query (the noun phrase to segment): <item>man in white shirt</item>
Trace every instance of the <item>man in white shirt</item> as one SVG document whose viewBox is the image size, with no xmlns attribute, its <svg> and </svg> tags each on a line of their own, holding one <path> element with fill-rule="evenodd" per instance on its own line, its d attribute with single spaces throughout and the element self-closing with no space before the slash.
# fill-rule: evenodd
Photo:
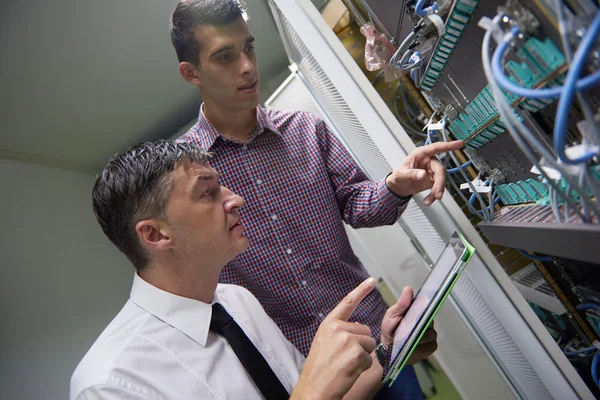
<svg viewBox="0 0 600 400">
<path fill-rule="evenodd" d="M 383 370 L 374 352 L 376 345 L 368 327 L 361 324 L 347 322 L 355 307 L 374 287 L 373 278 L 368 279 L 348 295 L 321 324 L 306 360 L 286 339 L 252 294 L 242 287 L 217 283 L 222 267 L 249 246 L 239 212 L 244 200 L 219 184 L 219 175 L 207 163 L 210 156 L 203 150 L 190 144 L 160 141 L 142 144 L 112 158 L 97 178 L 93 191 L 93 207 L 97 219 L 108 238 L 131 260 L 136 269 L 129 301 L 96 341 L 76 369 L 71 380 L 70 399 L 277 399 L 290 397 L 294 399 L 371 398 L 380 386 Z M 391 335 L 412 300 L 412 290 L 407 288 L 394 306 L 389 309 L 382 323 L 383 334 Z M 431 331 L 422 342 L 415 358 L 423 358 L 436 349 L 435 332 Z"/>
</svg>

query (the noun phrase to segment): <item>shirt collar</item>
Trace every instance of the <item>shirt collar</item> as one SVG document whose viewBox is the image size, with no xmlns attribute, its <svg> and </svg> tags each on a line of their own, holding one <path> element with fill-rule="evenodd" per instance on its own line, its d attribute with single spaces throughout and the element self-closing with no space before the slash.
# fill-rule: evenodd
<svg viewBox="0 0 600 400">
<path fill-rule="evenodd" d="M 214 126 L 206 117 L 203 110 L 204 108 L 204 103 L 202 103 L 199 112 L 198 122 L 199 134 L 199 139 L 201 147 L 208 150 L 212 147 L 215 142 L 221 135 L 219 131 Z M 268 114 L 266 109 L 259 106 L 256 107 L 258 131 L 260 134 L 266 129 L 280 136 L 282 135 L 279 130 Z"/>
<path fill-rule="evenodd" d="M 213 301 L 209 304 L 188 298 L 178 296 L 160 289 L 143 280 L 136 272 L 134 278 L 130 296 L 131 300 L 140 307 L 171 326 L 180 331 L 202 346 L 206 347 L 212 312 L 212 305 L 217 299 L 213 297 Z"/>
</svg>

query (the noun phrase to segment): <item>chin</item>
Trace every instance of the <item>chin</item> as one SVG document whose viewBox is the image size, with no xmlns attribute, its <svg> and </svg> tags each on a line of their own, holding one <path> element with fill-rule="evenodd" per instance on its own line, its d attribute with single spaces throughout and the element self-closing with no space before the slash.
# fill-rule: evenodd
<svg viewBox="0 0 600 400">
<path fill-rule="evenodd" d="M 245 236 L 243 236 L 239 238 L 239 242 L 237 243 L 236 244 L 236 256 L 243 253 L 244 252 L 249 248 L 249 241 L 247 237 Z"/>
</svg>

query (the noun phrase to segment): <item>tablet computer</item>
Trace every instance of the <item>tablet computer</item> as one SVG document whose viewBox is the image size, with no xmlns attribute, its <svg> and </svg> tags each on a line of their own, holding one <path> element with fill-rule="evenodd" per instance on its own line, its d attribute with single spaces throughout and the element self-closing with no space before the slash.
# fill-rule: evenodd
<svg viewBox="0 0 600 400">
<path fill-rule="evenodd" d="M 410 357 L 427 329 L 454 286 L 465 266 L 475 252 L 474 248 L 458 233 L 454 233 L 437 261 L 425 280 L 421 288 L 417 293 L 410 307 L 401 321 L 394 334 L 390 369 L 384 380 L 391 385 L 398 375 Z"/>
</svg>

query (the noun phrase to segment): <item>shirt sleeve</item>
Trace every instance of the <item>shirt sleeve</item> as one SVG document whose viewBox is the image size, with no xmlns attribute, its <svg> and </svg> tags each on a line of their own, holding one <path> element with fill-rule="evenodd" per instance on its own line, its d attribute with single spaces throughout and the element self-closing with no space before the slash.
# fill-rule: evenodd
<svg viewBox="0 0 600 400">
<path fill-rule="evenodd" d="M 401 198 L 392 193 L 385 183 L 385 178 L 372 182 L 357 164 L 338 138 L 334 135 L 324 121 L 318 119 L 317 124 L 317 134 L 321 153 L 325 161 L 331 183 L 333 187 L 338 207 L 344 221 L 354 228 L 373 227 L 392 224 L 397 221 L 406 207 L 410 198 Z"/>
<path fill-rule="evenodd" d="M 133 384 L 127 387 L 114 385 L 102 384 L 103 385 L 98 385 L 87 388 L 79 394 L 76 398 L 72 398 L 71 400 L 123 400 L 121 399 L 136 400 L 163 399 L 163 397 L 159 395 L 152 390 L 146 388 L 142 388 L 137 385 Z"/>
</svg>

